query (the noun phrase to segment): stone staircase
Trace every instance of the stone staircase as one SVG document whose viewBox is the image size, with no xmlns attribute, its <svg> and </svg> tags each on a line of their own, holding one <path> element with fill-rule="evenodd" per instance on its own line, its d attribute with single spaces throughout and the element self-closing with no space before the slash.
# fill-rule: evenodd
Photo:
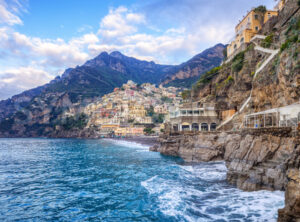
<svg viewBox="0 0 300 222">
<path fill-rule="evenodd" d="M 259 51 L 270 54 L 270 55 L 255 72 L 254 76 L 252 81 L 254 82 L 255 79 L 259 72 L 261 72 L 269 63 L 279 52 L 279 49 L 274 50 L 265 48 L 262 47 L 257 45 L 257 43 L 253 41 L 253 40 L 257 38 L 261 38 L 265 37 L 261 35 L 256 35 L 251 39 L 255 45 L 256 45 L 254 49 L 258 51 Z M 253 85 L 252 83 L 252 88 L 249 96 L 246 100 L 242 105 L 240 109 L 235 114 L 225 121 L 220 124 L 217 128 L 218 129 L 225 125 L 234 119 L 234 117 L 241 113 L 249 103 L 251 101 L 253 89 Z M 242 124 L 240 127 L 241 128 Z"/>
</svg>

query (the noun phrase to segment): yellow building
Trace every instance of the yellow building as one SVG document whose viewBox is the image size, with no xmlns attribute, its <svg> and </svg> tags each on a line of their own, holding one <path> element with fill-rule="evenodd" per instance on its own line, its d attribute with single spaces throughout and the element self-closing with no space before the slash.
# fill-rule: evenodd
<svg viewBox="0 0 300 222">
<path fill-rule="evenodd" d="M 139 136 L 144 135 L 144 127 L 120 127 L 115 130 L 115 135 L 120 136 Z"/>
<path fill-rule="evenodd" d="M 261 17 L 257 12 L 256 14 L 255 9 L 251 10 L 235 28 L 235 37 L 233 41 L 227 46 L 227 56 L 230 57 L 235 54 L 235 53 L 243 44 L 248 43 L 250 42 L 251 38 L 255 36 L 259 31 L 262 27 L 261 22 Z M 263 23 L 266 23 L 271 17 L 279 15 L 277 11 L 267 10 L 263 18 Z"/>
<path fill-rule="evenodd" d="M 133 118 L 141 117 L 145 117 L 147 112 L 144 107 L 143 105 L 133 104 L 129 106 L 129 117 L 135 119 Z"/>
<path fill-rule="evenodd" d="M 101 126 L 101 133 L 103 134 L 107 134 L 114 133 L 114 131 L 120 126 L 116 124 L 104 124 L 102 125 Z"/>
</svg>

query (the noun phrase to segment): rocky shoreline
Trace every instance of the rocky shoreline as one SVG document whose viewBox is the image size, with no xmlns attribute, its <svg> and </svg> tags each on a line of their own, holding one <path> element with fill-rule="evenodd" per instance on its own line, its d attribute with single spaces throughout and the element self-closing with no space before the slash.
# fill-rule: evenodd
<svg viewBox="0 0 300 222">
<path fill-rule="evenodd" d="M 225 132 L 178 134 L 169 134 L 162 135 L 159 139 L 160 144 L 149 149 L 165 155 L 176 156 L 183 158 L 187 162 L 193 162 L 225 160 L 227 169 L 227 179 L 228 183 L 232 184 L 245 191 L 254 191 L 263 189 L 270 190 L 286 190 L 285 208 L 279 211 L 278 221 L 296 221 L 300 219 L 300 143 L 299 138 L 292 135 L 291 128 L 279 128 L 269 129 L 268 128 L 256 130 L 244 130 L 240 132 Z"/>
</svg>

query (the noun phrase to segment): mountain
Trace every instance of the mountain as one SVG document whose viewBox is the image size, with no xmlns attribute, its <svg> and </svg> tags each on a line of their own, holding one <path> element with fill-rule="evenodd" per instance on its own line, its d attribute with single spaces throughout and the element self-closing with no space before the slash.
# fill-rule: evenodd
<svg viewBox="0 0 300 222">
<path fill-rule="evenodd" d="M 112 91 L 115 87 L 119 87 L 130 79 L 139 84 L 147 82 L 157 84 L 178 85 L 184 87 L 190 85 L 191 82 L 195 82 L 202 73 L 211 68 L 218 65 L 221 62 L 222 56 L 221 50 L 225 47 L 221 44 L 219 44 L 197 55 L 187 62 L 177 66 L 156 64 L 155 62 L 142 61 L 135 58 L 126 56 L 117 51 L 111 53 L 103 52 L 93 59 L 89 60 L 81 66 L 73 68 L 66 69 L 62 75 L 57 77 L 49 83 L 39 87 L 26 91 L 6 100 L 0 101 L 0 120 L 9 117 L 18 111 L 27 108 L 31 105 L 34 99 L 38 100 L 49 97 L 50 93 L 54 97 L 59 98 L 63 96 L 68 98 L 72 104 L 77 103 L 85 104 Z M 187 80 L 189 84 L 186 84 Z"/>
<path fill-rule="evenodd" d="M 71 68 L 65 70 L 61 77 L 57 77 L 48 84 L 26 91 L 11 98 L 6 100 L 0 101 L 0 120 L 6 118 L 17 111 L 23 108 L 26 108 L 35 97 L 44 98 L 48 93 L 57 94 L 67 94 L 72 103 L 82 102 L 86 99 L 92 99 L 103 95 L 112 91 L 115 87 L 119 87 L 130 79 L 139 84 L 147 82 L 158 84 L 163 74 L 171 70 L 174 66 L 156 64 L 153 62 L 142 61 L 134 58 L 125 56 L 119 52 L 113 52 L 109 54 L 106 51 L 94 58 L 88 61 L 84 65 Z"/>
<path fill-rule="evenodd" d="M 162 83 L 171 85 L 169 79 L 175 78 L 176 83 L 180 86 L 185 86 L 184 82 L 190 79 L 189 77 L 197 79 L 201 74 L 215 65 L 219 65 L 222 57 L 221 53 L 217 54 L 224 46 L 220 44 L 194 57 L 187 62 L 177 66 L 171 65 L 162 65 L 151 62 L 139 60 L 135 58 L 126 56 L 121 53 L 116 51 L 111 53 L 103 52 L 96 57 L 75 68 L 66 69 L 64 73 L 48 83 L 42 86 L 26 91 L 6 100 L 0 101 L 0 135 L 5 137 L 16 136 L 42 136 L 53 135 L 53 131 L 58 124 L 71 112 L 80 113 L 82 108 L 88 104 L 97 101 L 104 95 L 113 91 L 115 87 L 120 87 L 129 80 L 131 80 L 139 84 L 146 83 L 150 83 L 158 85 Z M 185 79 L 178 74 L 186 71 Z"/>
<path fill-rule="evenodd" d="M 179 86 L 188 88 L 199 79 L 200 76 L 209 70 L 217 66 L 219 66 L 223 59 L 223 52 L 226 46 L 222 44 L 218 44 L 210 48 L 195 56 L 191 59 L 184 63 L 178 66 L 170 72 L 165 74 L 162 80 L 162 84 L 168 86 Z"/>
</svg>

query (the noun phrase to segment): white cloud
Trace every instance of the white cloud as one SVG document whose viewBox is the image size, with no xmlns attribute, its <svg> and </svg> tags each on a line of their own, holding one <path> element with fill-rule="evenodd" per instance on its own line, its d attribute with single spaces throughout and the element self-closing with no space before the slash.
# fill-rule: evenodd
<svg viewBox="0 0 300 222">
<path fill-rule="evenodd" d="M 53 79 L 53 76 L 49 75 L 46 71 L 38 69 L 31 67 L 21 67 L 19 68 L 9 68 L 5 70 L 0 72 L 0 88 L 1 92 L 0 99 L 4 99 L 14 94 L 23 92 L 24 90 L 32 88 L 46 83 Z"/>
<path fill-rule="evenodd" d="M 11 4 L 7 4 L 5 0 L 0 0 L 0 24 L 3 24 L 11 26 L 14 25 L 22 25 L 23 23 L 22 21 L 17 14 L 19 13 L 21 9 L 24 10 L 25 10 L 21 4 L 16 0 L 9 2 Z"/>
<path fill-rule="evenodd" d="M 145 22 L 145 17 L 141 14 L 129 12 L 129 10 L 125 7 L 121 6 L 116 9 L 111 9 L 109 10 L 109 14 L 105 16 L 102 20 L 100 24 L 100 28 L 98 31 L 98 33 L 101 37 L 109 39 L 113 38 L 117 38 L 123 36 L 137 32 L 138 29 L 136 25 L 137 25 L 141 24 Z"/>
</svg>

